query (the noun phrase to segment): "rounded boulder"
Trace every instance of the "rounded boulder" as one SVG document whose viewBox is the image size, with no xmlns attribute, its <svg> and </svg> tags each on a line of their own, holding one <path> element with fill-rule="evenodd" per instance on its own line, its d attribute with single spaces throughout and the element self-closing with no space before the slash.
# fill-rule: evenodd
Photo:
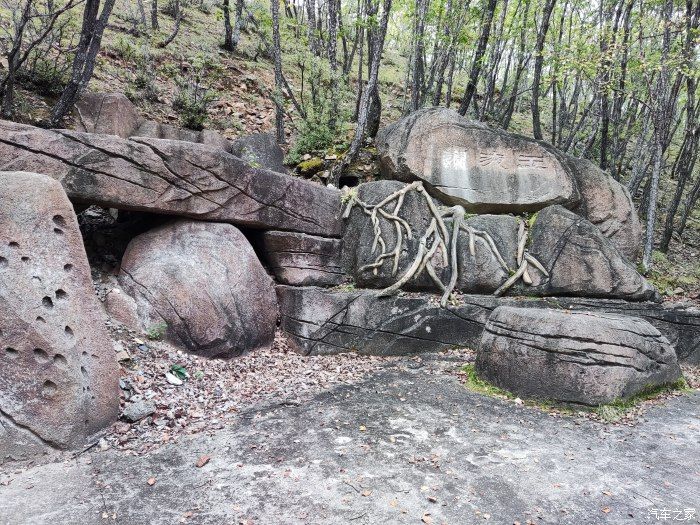
<svg viewBox="0 0 700 525">
<path fill-rule="evenodd" d="M 273 282 L 262 266 L 249 242 L 237 228 L 229 224 L 184 220 L 178 220 L 142 234 L 131 241 L 123 257 L 119 279 L 125 290 L 136 300 L 139 317 L 143 325 L 155 332 L 164 329 L 165 337 L 193 353 L 209 357 L 232 357 L 250 351 L 271 346 L 274 339 L 278 311 Z"/>
</svg>

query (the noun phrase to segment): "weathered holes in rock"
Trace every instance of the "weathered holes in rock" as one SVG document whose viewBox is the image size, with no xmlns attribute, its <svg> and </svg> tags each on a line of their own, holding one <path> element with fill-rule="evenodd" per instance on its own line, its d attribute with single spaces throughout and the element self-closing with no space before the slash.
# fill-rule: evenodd
<svg viewBox="0 0 700 525">
<path fill-rule="evenodd" d="M 11 347 L 7 347 L 6 349 L 5 347 L 5 354 L 9 357 L 14 358 L 18 356 L 19 354 L 18 350 L 15 350 L 17 349 Z"/>
<path fill-rule="evenodd" d="M 36 285 L 40 285 L 42 281 L 42 279 L 41 278 L 37 276 L 33 276 L 32 279 L 32 283 Z"/>
<path fill-rule="evenodd" d="M 19 248 L 19 243 L 15 242 L 16 241 L 12 241 L 8 243 L 8 245 L 10 248 L 17 249 Z"/>
<path fill-rule="evenodd" d="M 49 361 L 49 357 L 48 353 L 44 350 L 40 348 L 36 348 L 33 350 L 33 354 L 36 361 L 40 363 L 45 363 Z"/>
<path fill-rule="evenodd" d="M 41 316 L 37 316 L 36 318 L 36 322 L 42 323 L 46 323 L 46 320 Z"/>
<path fill-rule="evenodd" d="M 30 261 L 30 257 L 26 256 L 22 256 L 21 259 L 21 261 L 26 263 Z"/>
<path fill-rule="evenodd" d="M 67 368 L 68 363 L 66 357 L 61 354 L 56 354 L 53 359 L 55 365 L 59 368 L 63 370 Z"/>
<path fill-rule="evenodd" d="M 0 269 L 3 269 L 8 267 L 9 266 L 9 262 L 7 258 L 0 256 Z"/>
<path fill-rule="evenodd" d="M 63 268 L 65 272 L 71 272 L 73 268 L 73 265 L 69 263 L 66 263 Z"/>
<path fill-rule="evenodd" d="M 80 366 L 80 371 L 84 380 L 87 380 L 88 378 L 88 374 L 87 370 L 84 366 Z"/>
<path fill-rule="evenodd" d="M 63 235 L 64 233 L 62 229 L 58 228 L 54 228 L 54 233 L 58 235 Z"/>
<path fill-rule="evenodd" d="M 57 385 L 53 381 L 47 380 L 43 382 L 41 393 L 43 397 L 49 398 L 53 397 L 56 393 L 58 389 Z"/>
<path fill-rule="evenodd" d="M 58 214 L 53 217 L 53 221 L 57 226 L 64 227 L 66 226 L 66 222 L 65 218 L 62 215 Z"/>
<path fill-rule="evenodd" d="M 55 295 L 56 299 L 60 300 L 64 300 L 68 298 L 68 294 L 65 290 L 61 289 L 57 289 L 55 292 Z"/>
<path fill-rule="evenodd" d="M 44 296 L 42 300 L 42 304 L 45 308 L 49 309 L 53 308 L 53 300 L 48 296 Z"/>
<path fill-rule="evenodd" d="M 66 325 L 64 331 L 67 337 L 72 338 L 74 337 L 74 333 L 71 327 Z"/>
</svg>

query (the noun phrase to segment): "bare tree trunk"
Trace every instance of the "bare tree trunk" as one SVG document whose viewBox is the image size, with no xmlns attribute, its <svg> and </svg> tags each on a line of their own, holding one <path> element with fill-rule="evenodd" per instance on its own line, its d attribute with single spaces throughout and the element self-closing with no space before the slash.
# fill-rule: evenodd
<svg viewBox="0 0 700 525">
<path fill-rule="evenodd" d="M 275 87 L 273 96 L 276 109 L 276 139 L 279 144 L 284 144 L 286 141 L 284 126 L 283 89 L 282 67 L 281 60 L 281 49 L 279 19 L 279 0 L 272 0 L 271 4 L 273 43 L 272 49 L 273 53 L 275 83 Z"/>
<path fill-rule="evenodd" d="M 156 30 L 159 28 L 158 13 L 158 0 L 151 0 L 151 26 L 152 30 Z"/>
<path fill-rule="evenodd" d="M 531 107 L 533 126 L 533 135 L 535 139 L 542 140 L 543 136 L 540 119 L 539 100 L 539 95 L 543 62 L 543 55 L 544 45 L 549 26 L 551 14 L 553 10 L 556 0 L 546 0 L 541 22 L 536 41 L 535 56 L 535 61 L 533 77 Z"/>
<path fill-rule="evenodd" d="M 337 38 L 340 4 L 340 0 L 329 0 L 328 5 L 328 55 L 330 66 L 330 94 L 331 104 L 328 124 L 331 130 L 335 130 L 337 123 L 337 117 L 339 109 L 339 77 L 337 55 Z"/>
<path fill-rule="evenodd" d="M 473 97 L 476 92 L 478 80 L 482 66 L 482 61 L 485 53 L 489 38 L 496 5 L 496 0 L 487 0 L 488 2 L 486 10 L 482 19 L 482 25 L 481 32 L 471 69 L 466 90 L 458 111 L 459 114 L 464 116 L 467 112 L 471 103 Z"/>
<path fill-rule="evenodd" d="M 368 82 L 362 96 L 354 137 L 348 150 L 341 163 L 336 164 L 329 175 L 329 183 L 337 186 L 342 173 L 356 158 L 362 144 L 364 137 L 372 102 L 372 97 L 375 93 L 377 89 L 379 67 L 388 25 L 388 20 L 391 8 L 392 0 L 383 0 L 383 11 L 380 23 L 375 33 L 370 60 L 371 66 Z M 369 6 L 375 0 L 368 0 Z"/>
<path fill-rule="evenodd" d="M 223 0 L 222 8 L 223 12 L 223 17 L 225 33 L 225 36 L 223 48 L 229 51 L 233 51 L 235 47 L 233 41 L 233 30 L 230 18 L 230 0 Z"/>
<path fill-rule="evenodd" d="M 87 85 L 93 74 L 96 58 L 100 49 L 102 36 L 114 6 L 115 0 L 105 0 L 101 12 L 99 10 L 101 0 L 86 0 L 80 38 L 73 61 L 71 78 L 52 111 L 50 122 L 51 127 L 58 127 L 71 109 Z"/>
<path fill-rule="evenodd" d="M 424 81 L 425 67 L 424 61 L 425 49 L 425 21 L 428 4 L 428 0 L 415 0 L 414 45 L 412 67 L 412 75 L 411 96 L 410 111 L 417 111 L 422 105 L 422 93 Z"/>
<path fill-rule="evenodd" d="M 243 23 L 244 0 L 236 0 L 235 9 L 235 18 L 232 36 L 231 41 L 232 47 L 232 51 L 236 49 L 240 40 L 241 31 Z"/>
<path fill-rule="evenodd" d="M 158 44 L 158 47 L 164 48 L 172 42 L 176 37 L 179 32 L 180 27 L 183 14 L 183 11 L 180 4 L 180 0 L 175 0 L 175 24 L 173 29 L 170 35 L 163 41 Z"/>
</svg>

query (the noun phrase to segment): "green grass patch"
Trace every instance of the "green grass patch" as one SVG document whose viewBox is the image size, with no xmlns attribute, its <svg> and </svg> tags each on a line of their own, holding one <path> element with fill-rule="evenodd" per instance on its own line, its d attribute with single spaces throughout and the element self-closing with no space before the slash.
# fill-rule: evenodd
<svg viewBox="0 0 700 525">
<path fill-rule="evenodd" d="M 594 408 L 577 405 L 566 404 L 544 399 L 531 399 L 523 400 L 524 405 L 537 407 L 544 410 L 552 410 L 562 413 L 573 415 L 579 412 L 593 412 L 601 419 L 608 423 L 614 423 L 624 418 L 626 414 L 637 407 L 643 402 L 653 399 L 661 395 L 673 392 L 688 392 L 693 390 L 683 377 L 674 383 L 662 386 L 649 386 L 631 398 L 624 400 L 618 400 Z M 476 372 L 474 364 L 466 364 L 461 369 L 466 378 L 465 386 L 470 390 L 480 394 L 503 399 L 516 399 L 517 395 L 498 387 L 479 377 Z"/>
<path fill-rule="evenodd" d="M 622 400 L 616 400 L 610 403 L 599 406 L 593 410 L 602 420 L 609 423 L 613 423 L 619 421 L 629 412 L 643 402 L 653 399 L 661 395 L 673 392 L 688 392 L 692 390 L 684 378 L 681 378 L 673 383 L 661 386 L 651 386 L 645 387 L 642 391 L 628 399 Z"/>
<path fill-rule="evenodd" d="M 466 382 L 465 384 L 469 390 L 485 395 L 510 399 L 514 399 L 516 396 L 512 393 L 495 386 L 479 377 L 476 372 L 474 364 L 467 364 L 460 369 L 466 374 Z"/>
</svg>

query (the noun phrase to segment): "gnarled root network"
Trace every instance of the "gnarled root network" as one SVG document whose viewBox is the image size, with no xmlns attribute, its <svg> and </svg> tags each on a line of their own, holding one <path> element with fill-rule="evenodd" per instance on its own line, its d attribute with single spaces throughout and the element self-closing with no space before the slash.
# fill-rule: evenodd
<svg viewBox="0 0 700 525">
<path fill-rule="evenodd" d="M 346 204 L 342 218 L 348 218 L 354 206 L 358 206 L 370 219 L 374 235 L 371 252 L 378 253 L 374 261 L 361 267 L 360 271 L 372 270 L 375 276 L 387 258 L 392 260 L 392 276 L 397 275 L 404 238 L 413 239 L 413 232 L 410 224 L 399 216 L 400 211 L 407 193 L 414 191 L 423 196 L 432 215 L 431 222 L 419 242 L 417 254 L 409 267 L 395 283 L 379 292 L 378 296 L 387 296 L 396 293 L 412 279 L 425 271 L 442 292 L 440 304 L 445 307 L 457 283 L 459 269 L 458 265 L 457 246 L 460 232 L 468 234 L 469 252 L 473 258 L 476 253 L 475 238 L 481 238 L 499 263 L 507 273 L 512 273 L 497 247 L 493 239 L 487 232 L 475 229 L 464 222 L 466 211 L 462 206 L 454 206 L 441 212 L 427 193 L 420 181 L 416 181 L 390 194 L 377 204 L 371 205 L 358 198 L 355 189 L 344 193 L 343 200 Z M 524 221 L 518 218 L 519 224 L 517 258 L 518 268 L 507 281 L 493 293 L 497 296 L 502 295 L 521 278 L 527 284 L 533 284 L 528 268 L 533 267 L 547 277 L 549 276 L 543 265 L 526 250 L 527 234 Z M 447 284 L 442 283 L 435 270 L 431 260 L 440 249 L 444 265 L 449 265 L 450 278 Z M 392 223 L 396 232 L 396 243 L 389 249 L 382 233 L 381 218 Z M 393 209 L 385 209 L 393 204 Z M 446 223 L 451 225 L 451 233 Z"/>
</svg>

